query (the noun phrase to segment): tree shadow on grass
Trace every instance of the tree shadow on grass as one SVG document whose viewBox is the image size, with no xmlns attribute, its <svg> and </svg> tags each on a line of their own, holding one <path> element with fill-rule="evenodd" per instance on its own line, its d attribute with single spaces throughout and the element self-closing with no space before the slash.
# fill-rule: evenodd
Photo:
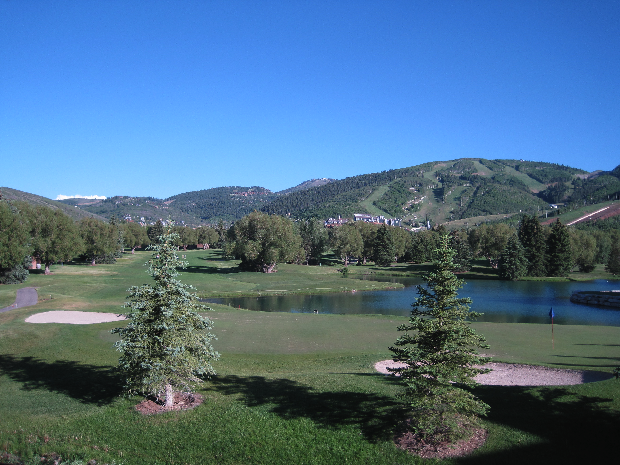
<svg viewBox="0 0 620 465">
<path fill-rule="evenodd" d="M 606 405 L 613 399 L 578 394 L 564 387 L 539 388 L 490 386 L 479 386 L 473 392 L 492 407 L 487 418 L 491 422 L 540 437 L 540 442 L 521 446 L 512 444 L 498 450 L 457 459 L 456 464 L 505 464 L 606 463 L 617 454 L 617 435 L 620 430 L 620 411 L 608 409 Z"/>
<path fill-rule="evenodd" d="M 307 418 L 323 428 L 336 428 L 349 425 L 357 425 L 368 440 L 373 442 L 391 439 L 394 427 L 406 417 L 401 404 L 390 397 L 375 394 L 350 391 L 318 391 L 309 386 L 287 379 L 270 379 L 258 376 L 245 377 L 231 376 L 217 377 L 212 380 L 212 389 L 227 395 L 240 395 L 248 407 L 255 407 L 269 404 L 272 412 L 286 419 Z"/>
<path fill-rule="evenodd" d="M 119 375 L 114 372 L 112 366 L 98 366 L 79 363 L 74 361 L 60 360 L 51 362 L 31 357 L 18 357 L 10 355 L 0 355 L 0 374 L 6 375 L 15 381 L 22 384 L 22 390 L 31 391 L 42 389 L 66 395 L 83 403 L 94 404 L 100 406 L 109 404 L 121 394 L 123 381 Z"/>
<path fill-rule="evenodd" d="M 224 268 L 220 268 L 212 266 L 188 266 L 184 268 L 179 270 L 182 273 L 186 272 L 189 273 L 214 274 L 237 274 L 241 272 L 238 266 Z"/>
</svg>

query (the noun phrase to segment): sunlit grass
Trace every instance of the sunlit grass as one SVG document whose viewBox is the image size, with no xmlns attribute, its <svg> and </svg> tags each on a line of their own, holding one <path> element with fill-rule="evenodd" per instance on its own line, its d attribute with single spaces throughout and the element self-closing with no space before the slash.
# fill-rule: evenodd
<svg viewBox="0 0 620 465">
<path fill-rule="evenodd" d="M 373 363 L 391 357 L 388 348 L 399 335 L 395 327 L 406 321 L 405 317 L 251 312 L 215 304 L 207 316 L 214 319 L 215 347 L 223 356 L 215 365 L 218 375 L 201 388 L 205 403 L 191 411 L 143 417 L 132 408 L 141 399 L 120 397 L 122 381 L 112 370 L 118 357 L 112 346 L 117 337 L 109 331 L 122 322 L 88 325 L 28 324 L 23 319 L 34 313 L 55 309 L 77 309 L 119 312 L 129 286 L 149 281 L 143 264 L 149 256 L 143 252 L 115 265 L 100 266 L 105 273 L 95 273 L 86 265 L 69 265 L 50 276 L 34 275 L 28 285 L 39 287 L 40 304 L 0 314 L 0 447 L 34 463 L 42 454 L 55 452 L 66 459 L 129 464 L 213 463 L 232 464 L 363 464 L 412 464 L 424 462 L 392 446 L 392 429 L 404 416 L 396 397 L 401 388 L 396 380 L 374 372 Z M 599 463 L 615 449 L 615 437 L 620 426 L 620 383 L 614 379 L 578 386 L 529 388 L 486 386 L 474 390 L 492 409 L 484 424 L 489 431 L 487 443 L 470 457 L 444 462 L 451 463 Z M 488 352 L 499 361 L 607 371 L 620 364 L 620 328 L 608 327 L 555 325 L 553 346 L 550 325 L 474 323 L 492 347 Z M 344 281 L 334 267 L 298 267 L 285 267 L 271 277 L 235 272 L 226 292 L 282 290 L 298 285 L 332 288 Z M 182 279 L 205 291 L 230 276 L 228 272 L 202 272 L 183 273 Z M 209 263 L 200 252 L 187 252 L 190 262 L 223 269 L 231 262 Z M 0 288 L 3 296 L 13 293 L 17 286 L 7 290 Z M 321 285 L 311 277 L 325 277 Z"/>
</svg>

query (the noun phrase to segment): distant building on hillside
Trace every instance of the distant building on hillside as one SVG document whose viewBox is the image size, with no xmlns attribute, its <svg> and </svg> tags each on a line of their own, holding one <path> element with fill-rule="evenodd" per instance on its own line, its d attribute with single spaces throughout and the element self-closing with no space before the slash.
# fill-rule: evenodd
<svg viewBox="0 0 620 465">
<path fill-rule="evenodd" d="M 385 224 L 391 226 L 400 226 L 401 224 L 400 219 L 386 218 L 383 216 L 375 216 L 368 214 L 354 214 L 354 221 L 363 221 L 368 223 L 381 224 Z"/>
</svg>

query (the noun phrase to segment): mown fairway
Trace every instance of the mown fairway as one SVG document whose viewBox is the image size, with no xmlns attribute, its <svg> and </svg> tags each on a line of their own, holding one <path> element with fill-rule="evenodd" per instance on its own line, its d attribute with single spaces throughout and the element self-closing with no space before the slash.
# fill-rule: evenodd
<svg viewBox="0 0 620 465">
<path fill-rule="evenodd" d="M 148 254 L 127 255 L 115 265 L 53 267 L 53 276 L 33 275 L 24 285 L 38 287 L 40 304 L 0 314 L 0 452 L 14 453 L 35 464 L 43 453 L 57 453 L 67 460 L 95 460 L 99 463 L 150 464 L 360 464 L 401 464 L 425 462 L 392 446 L 392 428 L 404 415 L 395 397 L 400 387 L 391 379 L 373 371 L 374 362 L 391 357 L 388 348 L 397 337 L 396 325 L 405 321 L 404 317 L 260 313 L 216 305 L 209 316 L 215 320 L 216 346 L 222 357 L 215 365 L 218 375 L 201 389 L 206 402 L 194 410 L 142 418 L 132 407 L 141 399 L 120 397 L 121 380 L 110 370 L 117 362 L 110 330 L 119 323 L 89 325 L 29 324 L 23 320 L 33 313 L 60 309 L 119 312 L 129 286 L 149 281 L 143 265 Z M 616 437 L 620 427 L 620 380 L 611 380 L 579 386 L 530 388 L 481 386 L 476 391 L 492 408 L 485 422 L 490 434 L 486 444 L 471 456 L 442 463 L 601 463 L 615 452 Z M 608 371 L 620 364 L 620 327 L 555 326 L 555 350 L 551 346 L 550 325 L 480 323 L 475 326 L 486 336 L 496 360 Z M 306 289 L 372 286 L 372 282 L 343 279 L 334 267 L 283 267 L 274 276 L 239 272 L 215 252 L 187 252 L 191 267 L 180 279 L 196 286 L 200 294 L 215 295 L 220 287 L 224 293 L 302 292 Z M 1 286 L 0 298 L 11 303 L 17 286 Z"/>
</svg>

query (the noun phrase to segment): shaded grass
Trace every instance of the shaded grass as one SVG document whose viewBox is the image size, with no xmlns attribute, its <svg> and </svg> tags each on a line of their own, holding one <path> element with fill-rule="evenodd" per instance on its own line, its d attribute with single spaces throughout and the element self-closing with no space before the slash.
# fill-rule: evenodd
<svg viewBox="0 0 620 465">
<path fill-rule="evenodd" d="M 83 274 L 70 267 L 38 280 L 55 297 L 33 307 L 14 310 L 0 316 L 0 447 L 28 459 L 52 451 L 66 458 L 130 464 L 210 463 L 237 464 L 341 463 L 408 464 L 424 462 L 393 447 L 391 440 L 392 429 L 405 415 L 395 396 L 401 390 L 395 379 L 374 372 L 374 362 L 391 357 L 388 348 L 398 336 L 396 326 L 406 321 L 405 317 L 251 312 L 218 305 L 207 315 L 215 320 L 216 348 L 223 356 L 215 366 L 219 374 L 201 389 L 206 402 L 194 410 L 142 418 L 132 407 L 141 399 L 119 397 L 121 381 L 112 370 L 117 360 L 110 329 L 123 323 L 107 323 L 95 325 L 26 324 L 23 318 L 40 311 L 78 305 L 88 310 L 119 311 L 127 287 L 149 280 L 142 266 L 145 255 L 118 264 L 101 266 L 97 273 L 85 266 Z M 615 452 L 613 434 L 618 431 L 620 404 L 617 379 L 577 386 L 531 388 L 479 386 L 474 392 L 492 407 L 485 424 L 489 431 L 488 443 L 468 458 L 448 460 L 443 463 L 574 463 L 573 458 L 596 462 L 598 457 Z M 551 344 L 550 325 L 477 323 L 473 326 L 485 336 L 497 361 L 610 371 L 620 363 L 620 328 L 608 327 L 555 325 L 555 348 Z M 190 276 L 205 277 L 202 272 Z"/>
</svg>

